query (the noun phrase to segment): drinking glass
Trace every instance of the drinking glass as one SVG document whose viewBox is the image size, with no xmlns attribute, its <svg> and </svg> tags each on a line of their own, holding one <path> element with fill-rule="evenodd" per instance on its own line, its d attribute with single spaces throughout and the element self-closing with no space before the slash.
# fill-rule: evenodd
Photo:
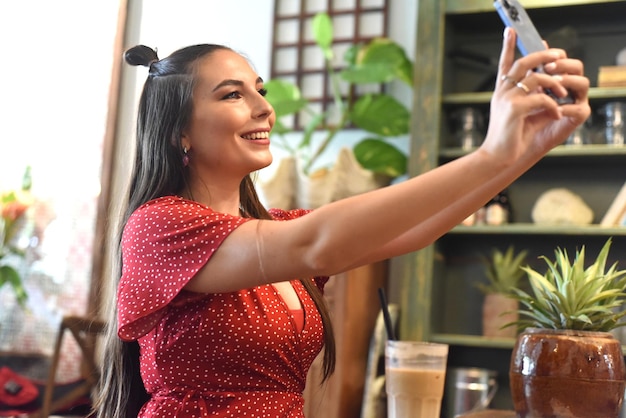
<svg viewBox="0 0 626 418">
<path fill-rule="evenodd" d="M 386 344 L 385 355 L 385 370 L 388 418 L 431 418 L 440 416 L 441 404 L 443 398 L 448 350 L 448 345 L 426 342 L 389 340 Z"/>
</svg>

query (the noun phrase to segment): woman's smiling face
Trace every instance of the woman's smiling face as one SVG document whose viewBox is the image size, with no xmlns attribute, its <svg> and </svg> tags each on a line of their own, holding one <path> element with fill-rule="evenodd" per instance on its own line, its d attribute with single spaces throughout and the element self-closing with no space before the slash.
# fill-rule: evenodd
<svg viewBox="0 0 626 418">
<path fill-rule="evenodd" d="M 229 176 L 236 176 L 240 181 L 243 176 L 267 166 L 273 161 L 269 148 L 269 133 L 275 121 L 275 114 L 271 106 L 264 97 L 263 81 L 251 67 L 247 60 L 236 52 L 221 48 L 200 61 L 196 72 L 197 81 L 193 94 L 193 109 L 190 121 L 182 136 L 182 145 L 188 149 L 190 158 L 189 164 L 202 178 Z"/>
</svg>

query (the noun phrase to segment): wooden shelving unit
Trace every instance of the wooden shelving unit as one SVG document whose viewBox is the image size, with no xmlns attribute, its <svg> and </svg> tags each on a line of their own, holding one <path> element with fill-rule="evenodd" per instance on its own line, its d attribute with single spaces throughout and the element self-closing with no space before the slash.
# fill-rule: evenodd
<svg viewBox="0 0 626 418">
<path fill-rule="evenodd" d="M 503 409 L 512 408 L 508 387 L 508 364 L 514 341 L 510 339 L 488 339 L 481 336 L 481 307 L 483 297 L 474 284 L 485 276 L 479 257 L 494 247 L 505 248 L 512 244 L 518 249 L 527 248 L 532 267 L 542 267 L 539 255 L 551 256 L 557 246 L 573 250 L 584 244 L 590 253 L 596 252 L 609 237 L 613 237 L 612 258 L 626 269 L 626 228 L 618 226 L 602 227 L 598 224 L 626 180 L 626 146 L 611 146 L 599 143 L 596 134 L 593 144 L 578 146 L 566 145 L 558 147 L 509 188 L 513 211 L 513 223 L 503 226 L 459 226 L 431 246 L 413 254 L 393 260 L 390 275 L 390 298 L 400 305 L 400 337 L 408 339 L 437 341 L 450 344 L 450 367 L 486 367 L 497 371 L 500 388 L 493 405 Z M 462 106 L 476 106 L 488 113 L 492 86 L 486 80 L 495 81 L 495 69 L 492 64 L 499 56 L 503 26 L 490 0 L 460 1 L 420 0 L 418 7 L 413 131 L 409 173 L 417 175 L 468 153 L 453 142 L 453 130 L 450 123 L 450 113 Z M 618 51 L 626 46 L 626 26 L 622 23 L 626 12 L 626 1 L 540 0 L 522 0 L 538 29 L 544 36 L 553 34 L 567 26 L 574 29 L 578 38 L 576 50 L 582 53 L 586 72 L 591 81 L 590 101 L 593 111 L 592 128 L 597 128 L 599 108 L 610 101 L 626 101 L 626 88 L 599 88 L 595 86 L 599 66 L 613 64 Z M 594 224 L 586 226 L 544 226 L 533 224 L 531 214 L 534 203 L 544 191 L 562 186 L 580 195 L 594 212 Z M 455 58 L 455 52 L 461 50 L 483 55 L 487 64 L 473 67 Z"/>
</svg>

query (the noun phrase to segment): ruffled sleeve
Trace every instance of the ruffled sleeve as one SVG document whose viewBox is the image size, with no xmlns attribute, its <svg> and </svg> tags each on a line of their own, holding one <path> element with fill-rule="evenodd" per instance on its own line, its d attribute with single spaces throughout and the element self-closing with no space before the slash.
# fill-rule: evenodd
<svg viewBox="0 0 626 418">
<path fill-rule="evenodd" d="M 201 204 L 176 197 L 164 197 L 148 202 L 133 213 L 125 226 L 122 238 L 122 275 L 118 288 L 118 334 L 121 339 L 129 341 L 134 340 L 148 333 L 162 317 L 165 308 L 181 291 L 188 282 L 206 263 L 226 237 L 240 225 L 250 219 L 238 217 L 216 212 Z"/>
<path fill-rule="evenodd" d="M 273 208 L 269 210 L 270 215 L 276 220 L 290 220 L 298 218 L 307 214 L 313 210 L 303 209 L 294 209 L 287 211 L 280 209 Z M 328 276 L 317 276 L 313 278 L 313 279 L 317 287 L 323 292 L 325 284 L 328 282 L 329 278 Z"/>
</svg>

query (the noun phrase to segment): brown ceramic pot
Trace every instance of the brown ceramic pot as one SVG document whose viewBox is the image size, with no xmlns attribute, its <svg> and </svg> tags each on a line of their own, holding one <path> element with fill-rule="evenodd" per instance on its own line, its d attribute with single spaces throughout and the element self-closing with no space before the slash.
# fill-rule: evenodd
<svg viewBox="0 0 626 418">
<path fill-rule="evenodd" d="M 607 332 L 598 332 L 529 328 L 518 336 L 511 359 L 510 370 L 511 392 L 516 413 L 522 418 L 618 418 L 624 395 L 626 370 L 620 342 Z"/>
</svg>

